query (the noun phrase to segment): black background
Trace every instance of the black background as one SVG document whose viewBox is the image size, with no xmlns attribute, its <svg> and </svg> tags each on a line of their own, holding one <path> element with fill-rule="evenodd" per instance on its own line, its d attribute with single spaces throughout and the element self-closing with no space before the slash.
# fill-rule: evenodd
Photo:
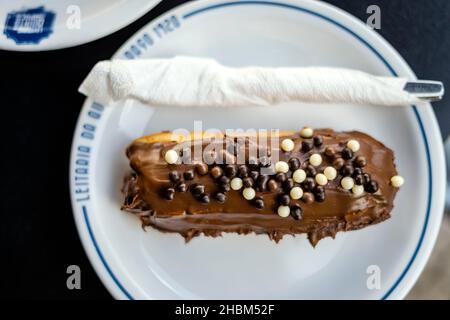
<svg viewBox="0 0 450 320">
<path fill-rule="evenodd" d="M 122 43 L 148 22 L 169 9 L 186 1 L 164 1 L 150 12 L 129 26 L 100 40 L 76 47 L 48 52 L 26 53 L 0 51 L 0 86 L 2 114 L 1 134 L 2 154 L 2 178 L 1 267 L 3 271 L 0 277 L 2 295 L 9 298 L 56 299 L 111 299 L 92 268 L 82 248 L 73 220 L 69 194 L 69 157 L 73 131 L 84 97 L 76 92 L 82 80 L 97 61 L 110 58 Z M 373 3 L 381 7 L 381 29 L 377 31 L 394 46 L 411 66 L 419 78 L 441 80 L 450 89 L 450 1 L 446 0 L 385 0 L 355 1 L 334 0 L 327 1 L 351 13 L 364 21 L 367 19 L 366 8 Z M 433 105 L 444 136 L 450 134 L 450 106 L 447 99 Z M 82 272 L 82 290 L 68 290 L 66 286 L 66 267 L 72 264 L 80 265 Z"/>
</svg>

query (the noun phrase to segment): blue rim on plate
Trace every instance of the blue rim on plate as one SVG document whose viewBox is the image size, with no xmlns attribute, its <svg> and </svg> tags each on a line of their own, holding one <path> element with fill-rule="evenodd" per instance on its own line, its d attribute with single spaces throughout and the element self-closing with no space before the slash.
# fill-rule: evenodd
<svg viewBox="0 0 450 320">
<path fill-rule="evenodd" d="M 319 18 L 332 24 L 351 35 L 364 45 L 379 58 L 393 76 L 399 76 L 394 69 L 382 55 L 367 41 L 350 29 L 337 21 L 324 15 L 309 9 L 294 5 L 279 2 L 259 1 L 237 1 L 235 2 L 227 2 L 206 6 L 202 8 L 194 10 L 184 15 L 182 19 L 188 19 L 199 14 L 212 10 L 233 6 L 244 5 L 261 5 L 272 6 L 299 11 Z M 428 175 L 428 195 L 427 206 L 424 224 L 422 228 L 418 243 L 409 261 L 402 272 L 394 283 L 386 293 L 380 298 L 383 300 L 387 299 L 398 286 L 410 269 L 415 260 L 424 240 L 428 225 L 432 200 L 432 168 L 430 150 L 423 123 L 416 106 L 412 105 L 411 108 L 418 122 L 426 152 Z M 86 206 L 82 206 L 83 214 L 87 229 L 96 251 L 103 265 L 114 282 L 124 295 L 130 300 L 134 300 L 133 296 L 130 294 L 115 275 L 105 259 L 93 233 L 89 220 L 89 215 Z"/>
</svg>

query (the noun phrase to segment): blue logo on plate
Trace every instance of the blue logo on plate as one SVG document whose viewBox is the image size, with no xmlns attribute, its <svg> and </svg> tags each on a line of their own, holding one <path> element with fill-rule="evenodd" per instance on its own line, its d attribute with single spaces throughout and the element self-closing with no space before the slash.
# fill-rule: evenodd
<svg viewBox="0 0 450 320">
<path fill-rule="evenodd" d="M 55 18 L 55 13 L 50 11 L 46 11 L 43 6 L 40 7 L 12 12 L 8 13 L 5 22 L 4 33 L 6 37 L 12 39 L 18 44 L 38 44 L 43 39 L 48 37 L 53 31 L 53 25 Z"/>
</svg>

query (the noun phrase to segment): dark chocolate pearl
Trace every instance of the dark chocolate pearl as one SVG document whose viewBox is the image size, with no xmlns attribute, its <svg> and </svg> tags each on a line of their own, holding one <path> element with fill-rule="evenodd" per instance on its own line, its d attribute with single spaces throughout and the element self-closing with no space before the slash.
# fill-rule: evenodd
<svg viewBox="0 0 450 320">
<path fill-rule="evenodd" d="M 357 175 L 354 179 L 356 185 L 363 185 L 365 181 L 364 180 L 363 175 Z"/>
<path fill-rule="evenodd" d="M 179 192 L 185 192 L 187 188 L 186 184 L 184 183 L 180 183 L 176 186 L 176 190 Z"/>
<path fill-rule="evenodd" d="M 268 190 L 272 192 L 277 190 L 278 188 L 278 184 L 275 180 L 271 179 L 270 179 L 267 184 L 267 186 Z"/>
<path fill-rule="evenodd" d="M 307 191 L 311 191 L 313 190 L 315 186 L 315 182 L 314 178 L 310 177 L 307 177 L 303 183 L 303 189 Z"/>
<path fill-rule="evenodd" d="M 333 162 L 333 166 L 338 170 L 342 168 L 344 166 L 345 162 L 342 158 L 336 158 Z"/>
<path fill-rule="evenodd" d="M 257 171 L 252 171 L 249 173 L 249 177 L 253 179 L 255 181 L 257 180 L 259 176 L 259 172 Z"/>
<path fill-rule="evenodd" d="M 179 173 L 177 171 L 173 171 L 169 173 L 169 179 L 173 182 L 175 183 L 179 181 L 180 179 Z"/>
<path fill-rule="evenodd" d="M 289 205 L 290 201 L 290 199 L 289 195 L 284 194 L 279 196 L 279 201 L 281 205 Z"/>
<path fill-rule="evenodd" d="M 323 202 L 325 199 L 325 193 L 318 193 L 314 195 L 315 200 L 318 202 Z"/>
<path fill-rule="evenodd" d="M 356 157 L 354 162 L 356 166 L 361 167 L 365 167 L 367 164 L 366 158 L 363 156 L 358 156 Z"/>
<path fill-rule="evenodd" d="M 303 140 L 301 146 L 302 146 L 301 149 L 303 152 L 307 152 L 311 150 L 312 150 L 313 146 L 313 142 L 309 140 Z"/>
<path fill-rule="evenodd" d="M 309 204 L 313 202 L 314 202 L 314 196 L 313 194 L 309 192 L 305 192 L 303 195 L 302 199 L 305 203 Z"/>
<path fill-rule="evenodd" d="M 294 204 L 290 209 L 290 213 L 292 217 L 296 220 L 300 220 L 302 219 L 302 215 L 303 211 L 301 207 L 297 204 Z"/>
<path fill-rule="evenodd" d="M 276 181 L 281 182 L 287 181 L 286 180 L 287 178 L 285 173 L 279 172 L 281 173 L 277 173 L 275 177 Z"/>
<path fill-rule="evenodd" d="M 196 169 L 198 174 L 201 175 L 206 175 L 208 172 L 208 165 L 204 163 L 200 163 L 196 165 Z"/>
<path fill-rule="evenodd" d="M 247 188 L 253 187 L 254 182 L 252 178 L 248 177 L 247 177 L 243 179 L 243 185 L 246 189 Z"/>
<path fill-rule="evenodd" d="M 314 197 L 317 202 L 323 202 L 325 199 L 325 188 L 322 186 L 316 186 L 313 191 Z"/>
<path fill-rule="evenodd" d="M 325 193 L 325 188 L 322 186 L 316 186 L 314 189 L 314 193 L 315 195 L 321 193 Z"/>
<path fill-rule="evenodd" d="M 354 168 L 354 170 L 352 176 L 353 177 L 355 178 L 356 176 L 361 175 L 362 177 L 363 172 L 361 168 L 357 167 L 358 168 Z"/>
<path fill-rule="evenodd" d="M 212 168 L 210 172 L 211 176 L 215 179 L 220 178 L 218 177 L 222 176 L 223 172 L 221 168 L 218 166 L 216 166 Z"/>
<path fill-rule="evenodd" d="M 219 182 L 222 184 L 229 184 L 230 182 L 230 178 L 229 178 L 226 176 L 222 176 L 219 178 Z"/>
<path fill-rule="evenodd" d="M 306 171 L 307 176 L 314 177 L 317 173 L 317 171 L 315 167 L 311 165 L 308 165 L 305 171 Z"/>
<path fill-rule="evenodd" d="M 349 160 L 350 159 L 353 157 L 353 151 L 347 147 L 343 149 L 341 154 L 343 159 Z"/>
<path fill-rule="evenodd" d="M 267 156 L 264 156 L 260 157 L 259 161 L 259 165 L 262 167 L 269 167 L 271 165 L 271 161 L 269 157 Z"/>
<path fill-rule="evenodd" d="M 220 188 L 223 192 L 227 192 L 230 191 L 231 187 L 230 188 L 230 184 L 222 184 L 221 183 Z"/>
<path fill-rule="evenodd" d="M 256 199 L 254 202 L 256 208 L 259 209 L 263 209 L 264 207 L 264 201 L 261 199 Z"/>
<path fill-rule="evenodd" d="M 190 180 L 194 179 L 194 171 L 192 170 L 189 170 L 185 171 L 183 175 L 185 180 Z"/>
<path fill-rule="evenodd" d="M 215 194 L 215 198 L 218 202 L 223 203 L 225 202 L 226 198 L 225 194 L 220 192 L 219 192 Z"/>
<path fill-rule="evenodd" d="M 335 150 L 333 148 L 329 147 L 328 146 L 325 150 L 325 155 L 329 157 L 333 157 L 335 154 Z"/>
<path fill-rule="evenodd" d="M 371 181 L 371 177 L 370 174 L 366 173 L 364 173 L 363 176 L 364 180 L 364 184 L 366 184 L 370 182 Z"/>
<path fill-rule="evenodd" d="M 313 138 L 313 142 L 316 147 L 320 147 L 323 143 L 323 137 L 319 135 L 318 136 L 314 136 Z"/>
<path fill-rule="evenodd" d="M 364 185 L 365 192 L 366 191 L 370 193 L 374 193 L 378 191 L 379 187 L 377 182 L 373 180 L 371 180 L 371 181 Z"/>
<path fill-rule="evenodd" d="M 204 193 L 205 189 L 205 186 L 196 184 L 192 188 L 191 186 L 191 191 L 194 196 L 199 196 Z"/>
<path fill-rule="evenodd" d="M 294 187 L 294 183 L 293 179 L 290 178 L 288 179 L 287 180 L 283 182 L 283 188 L 285 192 L 290 192 L 290 190 Z"/>
<path fill-rule="evenodd" d="M 258 177 L 257 184 L 257 190 L 263 192 L 261 191 L 266 191 L 267 183 L 269 179 L 270 178 L 266 175 L 261 175 Z"/>
<path fill-rule="evenodd" d="M 346 165 L 342 168 L 342 174 L 345 176 L 352 176 L 352 175 L 354 172 L 354 167 L 352 165 L 348 164 Z"/>
<path fill-rule="evenodd" d="M 248 171 L 247 166 L 243 165 L 240 165 L 238 168 L 238 175 L 240 178 L 244 178 L 248 176 Z"/>
<path fill-rule="evenodd" d="M 290 158 L 288 162 L 290 170 L 293 171 L 294 171 L 300 167 L 300 160 L 297 158 Z"/>
<path fill-rule="evenodd" d="M 175 189 L 173 188 L 167 188 L 164 192 L 164 198 L 168 200 L 173 200 L 175 192 Z"/>
<path fill-rule="evenodd" d="M 200 195 L 199 199 L 202 203 L 206 204 L 210 202 L 210 198 L 208 194 L 204 194 Z"/>
<path fill-rule="evenodd" d="M 225 168 L 225 175 L 230 178 L 232 178 L 236 176 L 236 167 L 233 165 L 227 165 Z"/>
</svg>

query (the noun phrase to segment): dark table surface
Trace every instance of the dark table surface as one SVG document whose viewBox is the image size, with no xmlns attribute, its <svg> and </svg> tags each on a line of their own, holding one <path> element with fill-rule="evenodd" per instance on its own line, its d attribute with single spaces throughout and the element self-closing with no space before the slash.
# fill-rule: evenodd
<svg viewBox="0 0 450 320">
<path fill-rule="evenodd" d="M 73 132 L 84 97 L 77 93 L 77 88 L 82 80 L 97 61 L 110 58 L 122 43 L 148 22 L 173 7 L 187 1 L 164 1 L 160 5 L 129 26 L 102 39 L 81 46 L 49 52 L 27 53 L 0 51 L 2 110 L 8 112 L 3 117 L 2 131 L 3 169 L 2 202 L 1 245 L 3 274 L 0 278 L 2 294 L 10 298 L 21 297 L 44 299 L 48 298 L 65 299 L 107 299 L 111 298 L 92 268 L 82 248 L 75 226 L 70 203 L 68 175 L 69 157 Z M 401 54 L 420 78 L 441 80 L 450 89 L 450 0 L 410 1 L 368 0 L 352 1 L 333 0 L 327 1 L 351 13 L 364 21 L 367 19 L 366 8 L 373 3 L 381 7 L 381 29 L 377 31 L 388 40 Z M 444 137 L 450 133 L 450 107 L 449 98 L 433 105 Z M 82 290 L 68 290 L 66 286 L 66 267 L 73 264 L 79 265 L 82 273 Z"/>
</svg>

